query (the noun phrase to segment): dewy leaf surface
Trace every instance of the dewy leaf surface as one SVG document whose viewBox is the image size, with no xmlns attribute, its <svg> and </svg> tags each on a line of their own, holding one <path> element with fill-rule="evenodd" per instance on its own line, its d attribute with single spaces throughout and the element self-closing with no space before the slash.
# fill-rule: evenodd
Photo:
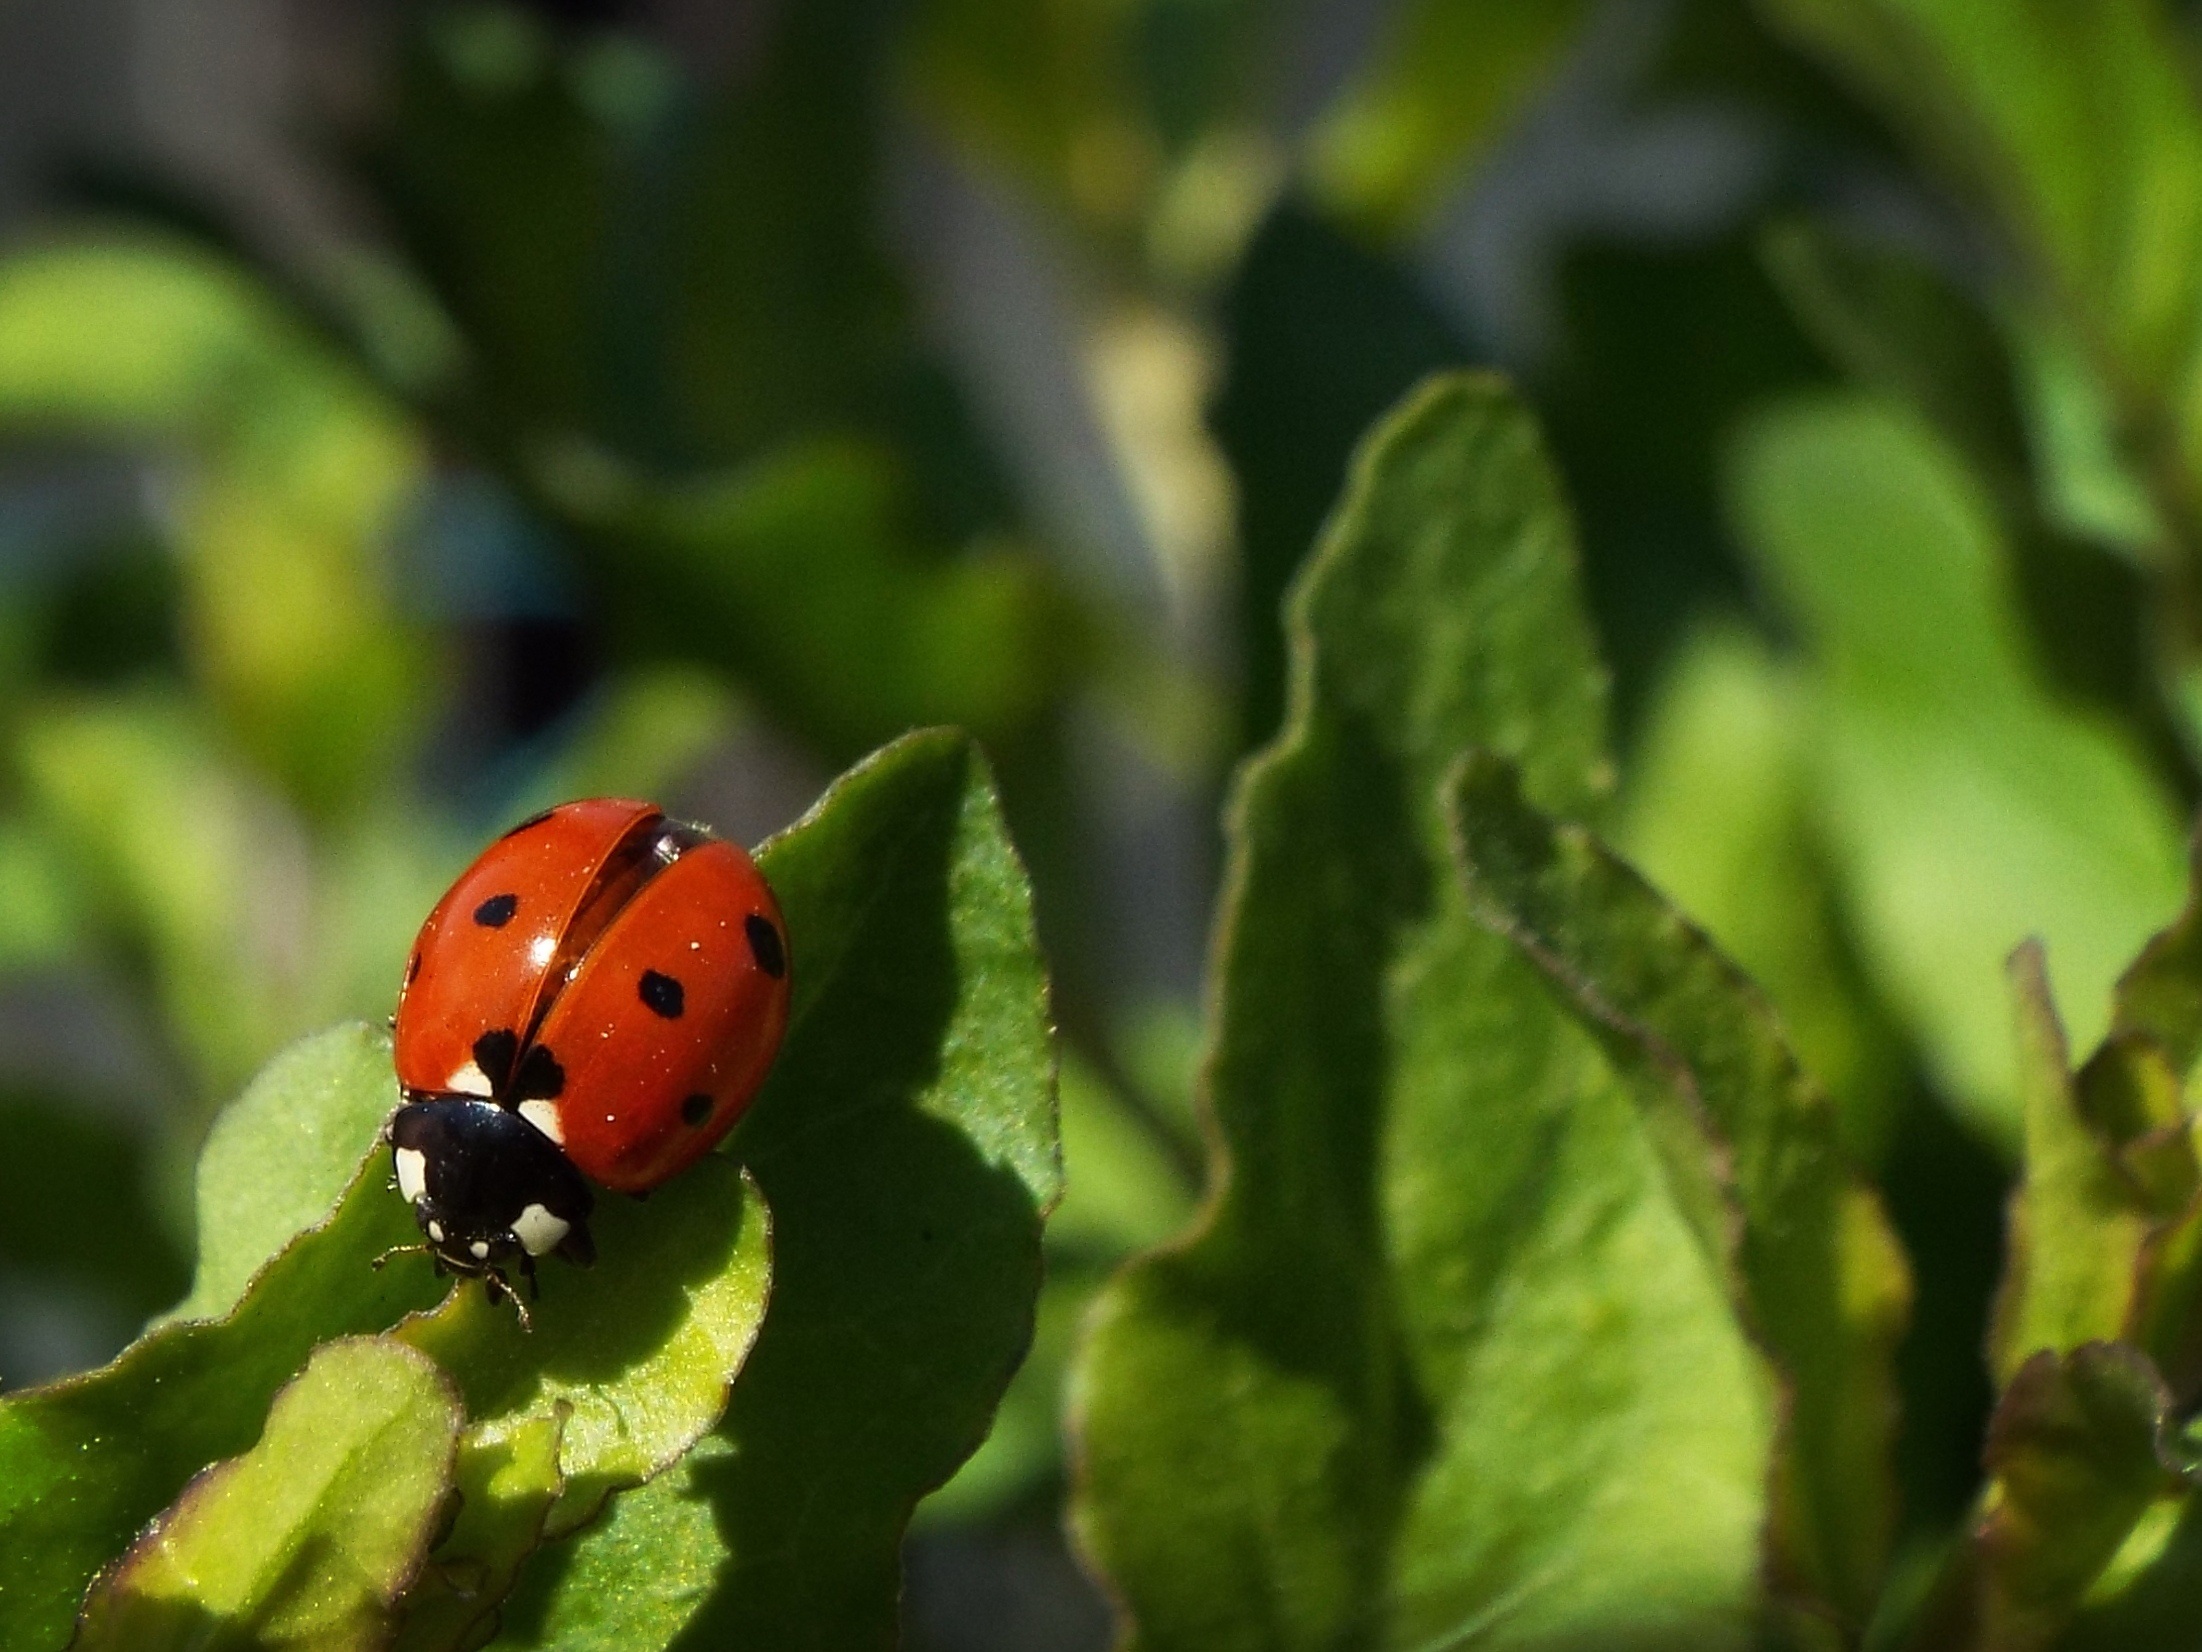
<svg viewBox="0 0 2202 1652">
<path fill-rule="evenodd" d="M 1921 1043 L 1930 1064 L 1979 1129 L 2009 1148 L 2018 1144 L 2020 1109 L 2001 965 L 2023 936 L 2041 934 L 2055 963 L 2065 1011 L 2082 1048 L 2093 1042 L 2118 971 L 2179 903 L 2182 865 L 2174 805 L 2122 735 L 2052 699 L 2033 670 L 2012 595 L 2004 548 L 1987 501 L 1947 447 L 1918 419 L 1872 397 L 1836 395 L 1783 405 L 1749 425 L 1732 458 L 1729 481 L 1739 536 L 1804 634 L 1812 658 L 1818 781 L 1862 948 L 1878 985 Z"/>
<path fill-rule="evenodd" d="M 431 1305 L 446 1287 L 424 1268 L 371 1269 L 372 1256 L 417 1237 L 406 1206 L 387 1189 L 388 1167 L 369 1130 L 359 1144 L 362 1161 L 326 1219 L 298 1234 L 257 1274 L 228 1315 L 220 1320 L 172 1323 L 140 1340 L 106 1368 L 0 1400 L 0 1645 L 12 1652 L 43 1652 L 63 1645 L 90 1580 L 207 1464 L 245 1451 L 259 1434 L 272 1398 L 323 1340 L 386 1328 L 409 1311 Z M 364 1116 L 366 1095 L 390 1095 L 389 1049 L 381 1037 L 340 1028 L 301 1047 L 299 1071 L 323 1065 L 304 1053 L 325 1041 L 334 1055 L 319 1083 L 301 1088 L 297 1107 Z"/>
<path fill-rule="evenodd" d="M 1074 1520 L 1132 1619 L 1131 1647 L 1189 1649 L 1576 1645 L 1715 1648 L 1743 1645 L 1755 1609 L 1774 1419 L 1772 1388 L 1623 1088 L 1515 949 L 1473 921 L 1451 867 L 1440 782 L 1461 750 L 1483 745 L 1520 762 L 1542 807 L 1581 814 L 1604 793 L 1603 682 L 1581 614 L 1571 528 L 1530 420 L 1497 381 L 1471 375 L 1432 382 L 1372 434 L 1289 610 L 1295 674 L 1286 732 L 1242 774 L 1230 815 L 1232 843 L 1205 1088 L 1217 1155 L 1209 1204 L 1193 1238 L 1128 1266 L 1102 1294 L 1072 1389 L 1082 1463 Z"/>
<path fill-rule="evenodd" d="M 254 1448 L 203 1473 L 91 1592 L 76 1645 L 86 1652 L 164 1652 L 209 1647 L 365 1652 L 383 1645 L 400 1595 L 420 1563 L 448 1496 L 461 1407 L 443 1371 L 423 1356 L 386 1339 L 356 1338 L 325 1344 L 275 1402 Z"/>
<path fill-rule="evenodd" d="M 767 1087 L 733 1143 L 773 1210 L 773 1303 L 718 1433 L 733 1450 L 694 1465 L 690 1492 L 709 1500 L 726 1554 L 713 1595 L 678 1644 L 698 1648 L 750 1645 L 852 1652 L 896 1643 L 900 1540 L 914 1505 L 975 1449 L 1032 1332 L 1043 1216 L 1059 1194 L 1052 1033 L 1025 875 L 1006 834 L 984 760 L 964 736 L 928 731 L 897 742 L 848 773 L 807 818 L 760 853 L 787 920 L 795 995 L 787 1038 Z M 601 1560 L 585 1534 L 574 1566 Z"/>
<path fill-rule="evenodd" d="M 1797 1064 L 1767 1003 L 1742 973 L 1583 826 L 1557 825 L 1524 805 L 1511 765 L 1481 754 L 1462 765 L 1453 795 L 1458 845 L 1474 911 L 1534 961 L 1635 1087 L 1679 1187 L 1703 1184 L 1713 1220 L 1706 1239 L 1724 1269 L 1733 1257 L 1740 1309 L 1788 1379 L 1772 1538 L 1777 1582 L 1830 1606 L 1859 1628 L 1870 1615 L 1889 1556 L 1896 1512 L 1890 1456 L 1897 1410 L 1892 1360 L 1908 1301 L 1908 1272 L 1877 1202 L 1841 1155 L 1832 1106 Z"/>
</svg>

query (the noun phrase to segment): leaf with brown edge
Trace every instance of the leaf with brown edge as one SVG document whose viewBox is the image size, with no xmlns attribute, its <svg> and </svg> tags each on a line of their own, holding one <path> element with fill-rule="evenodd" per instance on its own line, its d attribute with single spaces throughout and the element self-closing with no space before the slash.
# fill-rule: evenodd
<svg viewBox="0 0 2202 1652">
<path fill-rule="evenodd" d="M 1097 1298 L 1071 1384 L 1079 1456 L 1075 1530 L 1131 1618 L 1123 1645 L 1144 1652 L 1326 1652 L 1344 1646 L 1743 1648 L 1753 1643 L 1764 1592 L 1761 1554 L 1778 1396 L 1621 1080 L 1515 947 L 1474 920 L 1452 862 L 1442 783 L 1461 750 L 1484 745 L 1520 760 L 1539 803 L 1576 815 L 1597 809 L 1607 782 L 1603 680 L 1581 607 L 1572 524 L 1533 418 L 1497 378 L 1469 373 L 1431 379 L 1371 431 L 1287 611 L 1293 674 L 1287 725 L 1236 783 L 1202 1095 L 1212 1123 L 1209 1198 L 1191 1234 L 1122 1268 Z"/>
<path fill-rule="evenodd" d="M 1985 1458 L 1990 1477 L 1975 1525 L 1945 1568 L 1928 1604 L 1902 1644 L 1910 1652 L 2032 1652 L 2053 1643 L 2148 1510 L 2182 1482 L 2164 1442 L 2171 1399 L 2147 1357 L 2119 1343 L 2090 1343 L 2064 1354 L 2038 1352 L 2012 1376 L 1991 1421 Z"/>
<path fill-rule="evenodd" d="M 2008 1382 L 2031 1357 L 2044 1350 L 2059 1354 L 2119 1335 L 2135 1310 L 2141 1255 L 2158 1220 L 2140 1185 L 2120 1163 L 2114 1146 L 2083 1112 L 2080 1089 L 2071 1071 L 2065 1035 L 2051 996 L 2043 947 L 2031 940 L 2013 952 L 2009 966 L 2019 1045 L 2019 1082 L 2025 1150 L 2024 1180 L 2012 1195 L 2007 1262 L 1990 1336 L 1991 1362 L 1998 1382 Z"/>
<path fill-rule="evenodd" d="M 1833 1107 L 1797 1062 L 1769 1005 L 1748 978 L 1587 828 L 1554 822 L 1523 801 L 1517 771 L 1500 757 L 1477 753 L 1456 769 L 1448 800 L 1461 869 L 1475 916 L 1519 947 L 1602 1046 L 1637 1098 L 1682 1204 L 1696 1212 L 1708 1255 L 1785 1382 L 1789 1401 L 1777 1454 L 1770 1544 L 1776 1583 L 1859 1627 L 1870 1617 L 1889 1558 L 1896 1516 L 1891 1454 L 1897 1412 L 1893 1360 L 1909 1304 L 1909 1272 L 1877 1199 L 1841 1153 Z"/>
<path fill-rule="evenodd" d="M 449 1382 L 434 1362 L 386 1338 L 355 1338 L 326 1343 L 277 1397 L 253 1449 L 204 1471 L 91 1590 L 74 1644 L 84 1652 L 176 1652 L 205 1647 L 249 1647 L 270 1652 L 369 1652 L 386 1644 L 397 1602 L 422 1560 L 448 1499 L 461 1409 Z"/>
</svg>

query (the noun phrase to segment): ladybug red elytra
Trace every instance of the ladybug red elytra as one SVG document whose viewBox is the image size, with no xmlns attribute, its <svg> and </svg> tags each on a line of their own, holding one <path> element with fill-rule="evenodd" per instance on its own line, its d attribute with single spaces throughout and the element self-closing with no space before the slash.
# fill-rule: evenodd
<svg viewBox="0 0 2202 1652">
<path fill-rule="evenodd" d="M 512 1265 L 533 1285 L 535 1258 L 554 1252 L 584 1266 L 593 1259 L 590 1183 L 637 1195 L 661 1184 L 711 1149 L 740 1117 L 770 1068 L 786 1023 L 790 993 L 788 948 L 779 909 L 763 877 L 742 849 L 631 799 L 593 799 L 560 805 L 511 828 L 462 874 L 428 917 L 409 957 L 395 1017 L 395 1060 L 403 1101 L 385 1127 L 398 1185 L 413 1211 L 437 1263 L 520 1305 L 503 1270 Z"/>
</svg>

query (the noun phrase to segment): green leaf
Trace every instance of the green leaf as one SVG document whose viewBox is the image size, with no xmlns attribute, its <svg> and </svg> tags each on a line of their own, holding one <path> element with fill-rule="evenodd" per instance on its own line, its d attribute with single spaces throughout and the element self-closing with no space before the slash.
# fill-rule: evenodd
<svg viewBox="0 0 2202 1652">
<path fill-rule="evenodd" d="M 806 439 L 783 444 L 736 472 L 673 486 L 650 485 L 599 455 L 560 454 L 545 465 L 545 485 L 606 575 L 615 621 L 639 650 L 682 654 L 738 673 L 749 693 L 784 726 L 828 752 L 859 752 L 914 722 L 955 721 L 987 736 L 1013 736 L 1053 701 L 1082 654 L 1076 616 L 1037 560 L 997 544 L 954 557 L 936 556 L 913 535 L 907 479 L 886 448 L 847 440 Z"/>
<path fill-rule="evenodd" d="M 2077 1074 L 2076 1097 L 2087 1142 L 2072 1142 L 2068 1158 L 2123 1230 L 2144 1223 L 2126 1296 L 2130 1305 L 2115 1333 L 2152 1357 L 2182 1405 L 2202 1388 L 2202 1205 L 2194 1198 L 2202 1178 L 2187 1109 L 2188 1084 L 2202 1044 L 2202 895 L 2192 894 L 2178 918 L 2151 940 L 2117 984 L 2110 1033 Z M 2074 1223 L 2080 1212 L 2065 1210 L 2058 1231 L 2069 1231 L 2077 1247 L 2106 1245 L 2102 1224 Z M 2193 889 L 2202 890 L 2202 861 L 2193 872 Z M 2050 1234 L 2041 1242 L 2062 1246 L 2068 1241 Z"/>
<path fill-rule="evenodd" d="M 2021 1366 L 1999 1402 L 1989 1432 L 1985 1458 L 1991 1479 L 1977 1520 L 1903 1644 L 1920 1652 L 2027 1652 L 2050 1645 L 2152 1508 L 2180 1488 L 2162 1439 L 2170 1404 L 2161 1380 L 2144 1356 L 2120 1344 L 2092 1343 L 2061 1356 L 2043 1350 Z"/>
<path fill-rule="evenodd" d="M 1842 1158 L 1832 1107 L 1791 1055 L 1780 1027 L 1752 983 L 1583 827 L 1553 823 L 1522 804 L 1517 774 L 1505 761 L 1478 754 L 1462 766 L 1451 802 L 1472 909 L 1535 963 L 1633 1086 L 1681 1200 L 1702 1211 L 1700 1236 L 1715 1270 L 1731 1279 L 1740 1320 L 1754 1326 L 1788 1387 L 1771 1539 L 1776 1579 L 1861 1626 L 1870 1614 L 1888 1559 L 1897 1516 L 1890 1454 L 1896 1409 L 1893 1357 L 1909 1303 L 1908 1272 L 1876 1199 Z"/>
<path fill-rule="evenodd" d="M 1492 379 L 1437 379 L 1373 432 L 1289 612 L 1295 670 L 1288 728 L 1239 782 L 1205 1091 L 1219 1149 L 1208 1208 L 1191 1238 L 1128 1266 L 1102 1294 L 1072 1387 L 1081 1462 L 1075 1528 L 1130 1613 L 1137 1648 L 1611 1644 L 1742 1646 L 1757 1611 L 1776 1401 L 1712 1262 L 1672 1192 L 1628 1093 L 1514 949 L 1473 920 L 1451 862 L 1440 784 L 1455 754 L 1479 743 L 1525 762 L 1530 790 L 1549 808 L 1587 810 L 1610 780 L 1601 750 L 1603 685 L 1581 617 L 1569 523 L 1529 419 Z"/>
<path fill-rule="evenodd" d="M 1991 1338 L 1992 1362 L 1999 1382 L 2008 1382 L 2031 1356 L 2042 1350 L 2060 1354 L 2123 1335 L 2139 1309 L 2144 1251 L 2158 1227 L 2187 1206 L 2199 1179 L 2179 1106 L 2176 1079 L 2164 1087 L 2167 1117 L 2126 1132 L 2130 1137 L 2157 1128 L 2185 1159 L 2184 1175 L 2156 1195 L 2118 1154 L 2121 1142 L 2089 1116 L 2088 1100 L 2104 1098 L 2114 1073 L 2103 1056 L 2089 1064 L 2090 1096 L 2074 1078 L 2064 1035 L 2050 993 L 2047 964 L 2039 943 L 2030 941 L 2014 952 L 2010 968 L 2020 1054 L 2025 1135 L 2024 1180 L 2013 1196 L 2004 1279 Z M 2121 1089 L 2145 1101 L 2148 1092 L 2121 1085 Z"/>
<path fill-rule="evenodd" d="M 653 1652 L 672 1644 L 708 1599 L 726 1557 L 711 1501 L 696 1487 L 697 1476 L 724 1462 L 734 1448 L 712 1435 L 666 1473 L 637 1490 L 617 1497 L 604 1517 L 569 1542 L 539 1553 L 506 1606 L 495 1652 L 540 1648 L 566 1652 Z"/>
<path fill-rule="evenodd" d="M 2158 562 L 2169 539 L 2164 513 L 2150 494 L 2120 429 L 2121 411 L 2079 338 L 2044 318 L 2014 317 L 2009 325 L 2027 416 L 2031 450 L 2039 471 L 2036 484 L 2044 516 L 2063 531 L 2106 547 L 2143 567 Z"/>
<path fill-rule="evenodd" d="M 975 1449 L 1030 1337 L 1040 1277 L 1040 1223 L 1059 1193 L 1052 1041 L 1026 878 L 1005 833 L 987 767 L 967 738 L 938 731 L 901 740 L 847 774 L 807 818 L 760 853 L 787 920 L 796 999 L 774 1074 L 733 1142 L 774 1212 L 772 1308 L 719 1429 L 732 1454 L 697 1466 L 690 1485 L 710 1500 L 727 1554 L 715 1594 L 682 1643 L 854 1649 L 895 1644 L 901 1535 L 915 1504 Z"/>
<path fill-rule="evenodd" d="M 1079 1323 L 1103 1279 L 1102 1268 L 1160 1242 L 1184 1226 L 1193 1211 L 1192 1190 L 1152 1123 L 1137 1116 L 1123 1098 L 1089 1065 L 1066 1051 L 1059 1084 L 1064 1191 L 1046 1229 L 1047 1273 L 1039 1300 L 1033 1345 L 1004 1396 L 985 1442 L 948 1483 L 926 1499 L 916 1518 L 930 1526 L 975 1521 L 997 1511 L 1062 1468 L 1060 1421 L 1062 1389 Z"/>
<path fill-rule="evenodd" d="M 709 1159 L 654 1193 L 649 1205 L 607 1204 L 591 1220 L 601 1251 L 594 1268 L 553 1278 L 532 1332 L 482 1292 L 458 1288 L 435 1312 L 403 1323 L 395 1334 L 455 1373 L 467 1400 L 470 1424 L 461 1442 L 457 1479 L 470 1500 L 410 1598 L 399 1652 L 452 1652 L 479 1645 L 495 1628 L 502 1600 L 539 1544 L 567 1536 L 597 1517 L 612 1494 L 649 1482 L 683 1457 L 722 1417 L 729 1389 L 763 1321 L 771 1277 L 769 1215 L 751 1180 L 725 1159 Z"/>
<path fill-rule="evenodd" d="M 148 687 L 116 694 L 59 699 L 35 705 L 21 720 L 15 757 L 31 813 L 84 892 L 88 918 L 151 964 L 155 998 L 186 1058 L 197 1099 L 206 1110 L 236 1092 L 275 1048 L 302 1028 L 299 972 L 282 938 L 307 921 L 304 844 L 273 798 L 223 750 L 203 710 L 179 693 Z M 178 1122 L 180 1135 L 194 1136 L 204 1114 Z"/>
<path fill-rule="evenodd" d="M 198 1261 L 190 1293 L 170 1314 L 173 1319 L 216 1319 L 233 1309 L 258 1271 L 299 1234 L 323 1219 L 360 1172 L 362 1154 L 399 1101 L 386 1031 L 353 1024 L 302 1039 L 277 1055 L 217 1119 L 202 1149 L 196 1170 Z"/>
<path fill-rule="evenodd" d="M 1764 263 L 1794 313 L 1826 355 L 1862 386 L 1889 392 L 1915 406 L 1979 469 L 1992 477 L 2023 477 L 2029 465 L 2028 429 L 2017 399 L 2011 354 L 1988 314 L 1923 258 L 1902 250 L 1870 243 L 1809 220 L 1789 220 L 1770 229 L 1760 242 Z"/>
<path fill-rule="evenodd" d="M 1957 180 L 1990 203 L 2047 290 L 2101 338 L 2115 364 L 2141 385 L 2165 386 L 2190 363 L 2202 304 L 2202 123 L 2183 64 L 2184 46 L 2168 9 L 2152 0 L 2103 0 L 2083 7 L 2045 0 L 1991 6 L 1953 5 L 1942 0 L 1759 0 L 1762 10 L 1867 92 Z"/>
<path fill-rule="evenodd" d="M 188 437 L 235 402 L 240 362 L 265 370 L 278 323 L 270 307 L 233 271 L 214 258 L 176 245 L 121 239 L 41 247 L 0 262 L 0 421 L 29 425 L 65 424 L 105 432 Z"/>
<path fill-rule="evenodd" d="M 1064 1388 L 1079 1328 L 1104 1278 L 1096 1270 L 1051 1261 L 1038 1301 L 1032 1345 L 1004 1392 L 985 1440 L 947 1483 L 926 1497 L 914 1514 L 914 1524 L 921 1529 L 978 1523 L 997 1515 L 1061 1474 L 1063 1467 L 1061 1424 Z M 1065 1186 L 1076 1185 L 1074 1172 Z"/>
<path fill-rule="evenodd" d="M 1090 1065 L 1066 1055 L 1061 1076 L 1061 1132 L 1066 1184 L 1062 1201 L 1050 1218 L 1047 1237 L 1050 1253 L 1114 1263 L 1128 1253 L 1155 1245 L 1181 1229 L 1193 1214 L 1193 1197 L 1179 1168 L 1153 1126 L 1138 1115 Z"/>
<path fill-rule="evenodd" d="M 171 518 L 184 545 L 185 630 L 205 689 L 249 752 L 308 810 L 333 818 L 385 781 L 427 686 L 419 638 L 392 604 L 383 553 L 424 475 L 424 451 L 393 408 L 344 371 L 302 324 L 235 270 L 183 245 L 142 238 L 50 246 L 0 265 L 0 422 L 57 423 L 120 440 L 165 439 L 196 460 L 173 491 Z"/>
<path fill-rule="evenodd" d="M 371 1269 L 371 1257 L 417 1237 L 408 1210 L 387 1188 L 388 1168 L 369 1127 L 356 1146 L 364 1157 L 330 1213 L 292 1239 L 255 1275 L 225 1319 L 172 1323 L 148 1335 L 99 1371 L 0 1399 L 0 1644 L 27 1652 L 61 1647 L 91 1578 L 208 1463 L 243 1452 L 258 1435 L 272 1398 L 321 1341 L 386 1328 L 409 1310 L 429 1306 L 444 1288 L 423 1268 Z M 392 1099 L 387 1042 L 339 1028 L 327 1066 L 303 1050 L 294 1057 L 302 1071 L 323 1067 L 324 1081 L 299 1095 L 296 1127 L 311 1134 L 308 1109 L 325 1106 L 340 1117 L 365 1117 L 367 1095 Z M 281 1171 L 268 1168 L 272 1188 L 284 1185 Z M 224 1238 L 223 1249 L 241 1255 L 239 1244 Z"/>
<path fill-rule="evenodd" d="M 565 1486 L 559 1459 L 566 1409 L 555 1404 L 546 1414 L 501 1419 L 488 1427 L 476 1424 L 460 1440 L 453 1477 L 458 1500 L 457 1516 L 407 1593 L 397 1647 L 400 1652 L 439 1652 L 443 1649 L 478 1646 L 495 1628 L 500 1609 L 526 1562 L 544 1539 L 547 1518 Z"/>
<path fill-rule="evenodd" d="M 544 1307 L 531 1330 L 483 1291 L 457 1288 L 436 1311 L 400 1325 L 395 1335 L 452 1370 L 468 1402 L 470 1450 L 501 1447 L 514 1432 L 562 1417 L 558 1463 L 565 1486 L 549 1522 L 552 1533 L 571 1530 L 594 1515 L 611 1492 L 661 1473 L 719 1420 L 729 1387 L 758 1333 L 771 1280 L 769 1217 L 755 1189 L 730 1161 L 714 1157 L 654 1192 L 648 1203 L 604 1200 L 591 1220 L 600 1258 L 587 1270 L 556 1270 L 543 1286 Z"/>
<path fill-rule="evenodd" d="M 446 1378 L 432 1362 L 387 1340 L 359 1338 L 325 1344 L 276 1398 L 254 1448 L 203 1473 L 91 1591 L 76 1645 L 88 1652 L 159 1652 L 211 1646 L 369 1651 L 384 1644 L 400 1596 L 422 1558 L 447 1499 L 461 1410 Z"/>
<path fill-rule="evenodd" d="M 1630 860 L 1764 989 L 1779 1011 L 1804 1068 L 1825 1084 L 1836 1104 L 1844 1147 L 1863 1164 L 1880 1163 L 1894 1128 L 1904 1075 L 1896 1039 L 1857 978 L 1832 881 L 1811 813 L 1808 701 L 1794 673 L 1777 664 L 1748 631 L 1721 625 L 1694 633 L 1667 672 L 1639 737 L 1628 779 L 1618 841 Z"/>
<path fill-rule="evenodd" d="M 1588 8 L 1577 0 L 1557 0 L 1526 6 L 1498 0 L 1411 0 L 1389 16 L 1386 38 L 1314 126 L 1306 158 L 1309 186 L 1323 206 L 1366 229 L 1392 236 L 1411 234 L 1442 204 L 1444 194 L 1516 119 L 1576 37 Z"/>
<path fill-rule="evenodd" d="M 2034 672 L 2013 607 L 2004 547 L 1986 500 L 1941 442 L 1915 418 L 1867 397 L 1845 395 L 1789 403 L 1746 426 L 1730 461 L 1730 493 L 1739 535 L 1804 635 L 1814 667 L 1809 677 L 1820 803 L 1874 985 L 1920 1041 L 1931 1066 L 1978 1129 L 2004 1146 L 2015 1146 L 2021 1117 L 2000 974 L 2002 960 L 2025 934 L 2039 933 L 2058 962 L 2066 1019 L 2083 1042 L 2093 1042 L 2117 971 L 2177 903 L 2181 870 L 2175 807 L 2124 734 L 2055 700 Z"/>
<path fill-rule="evenodd" d="M 2182 1083 L 2191 1080 L 2198 1062 L 2202 1062 L 2202 833 L 2190 845 L 2190 894 L 2178 917 L 2152 937 L 2115 986 L 2111 1039 L 2144 1037 L 2157 1046 Z"/>
</svg>

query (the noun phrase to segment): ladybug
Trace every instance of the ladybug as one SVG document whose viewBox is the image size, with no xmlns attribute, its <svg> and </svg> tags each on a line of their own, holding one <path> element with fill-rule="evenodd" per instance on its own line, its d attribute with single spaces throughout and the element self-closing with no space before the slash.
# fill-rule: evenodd
<svg viewBox="0 0 2202 1652">
<path fill-rule="evenodd" d="M 515 1267 L 534 1289 L 536 1259 L 552 1253 L 584 1266 L 593 1261 L 590 1184 L 642 1196 L 714 1147 L 741 1116 L 771 1067 L 788 1017 L 790 954 L 772 890 L 743 849 L 636 800 L 592 799 L 554 807 L 509 830 L 463 872 L 426 919 L 407 962 L 393 1026 L 401 1104 L 384 1127 L 396 1180 L 423 1233 L 438 1270 L 482 1279 L 491 1300 L 508 1299 L 528 1318 L 504 1270 Z"/>
</svg>

